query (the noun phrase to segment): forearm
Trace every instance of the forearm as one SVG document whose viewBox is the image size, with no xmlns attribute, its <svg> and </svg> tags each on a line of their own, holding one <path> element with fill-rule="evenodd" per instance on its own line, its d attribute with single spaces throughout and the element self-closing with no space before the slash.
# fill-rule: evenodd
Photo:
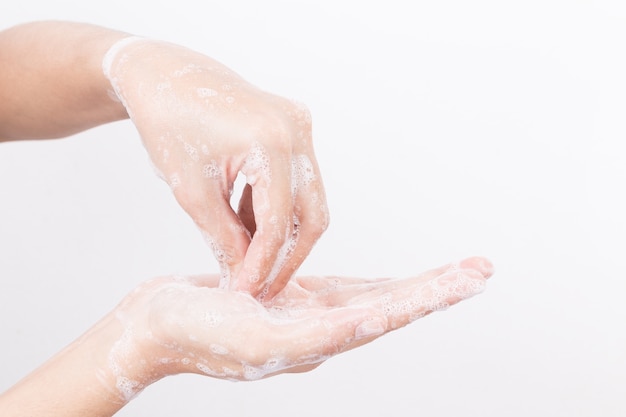
<svg viewBox="0 0 626 417">
<path fill-rule="evenodd" d="M 120 388 L 120 384 L 134 384 L 135 376 L 128 371 L 127 364 L 133 362 L 137 352 L 131 345 L 124 345 L 124 327 L 111 313 L 89 331 L 50 360 L 0 396 L 0 415 L 4 417 L 30 416 L 35 417 L 99 417 L 112 416 L 130 400 Z M 120 369 L 124 369 L 125 378 Z M 124 358 L 123 364 L 119 358 Z"/>
<path fill-rule="evenodd" d="M 87 24 L 56 21 L 23 24 L 0 32 L 0 124 L 0 141 L 24 139 L 57 138 L 67 136 L 98 125 L 123 119 L 128 117 L 124 106 L 110 97 L 111 85 L 102 72 L 102 58 L 111 45 L 129 34 Z"/>
</svg>

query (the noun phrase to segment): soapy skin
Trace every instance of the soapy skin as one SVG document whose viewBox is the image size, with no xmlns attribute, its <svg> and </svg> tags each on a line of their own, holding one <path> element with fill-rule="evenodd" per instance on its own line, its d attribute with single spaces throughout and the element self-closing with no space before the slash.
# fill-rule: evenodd
<svg viewBox="0 0 626 417">
<path fill-rule="evenodd" d="M 150 157 L 159 174 L 170 186 L 177 200 L 195 221 L 218 259 L 222 273 L 221 286 L 249 293 L 260 299 L 270 299 L 282 289 L 328 225 L 328 213 L 324 190 L 313 149 L 311 116 L 305 106 L 259 89 L 222 64 L 204 55 L 177 45 L 134 37 L 122 39 L 112 46 L 103 59 L 103 71 L 111 83 L 116 97 L 123 103 L 140 134 Z M 229 203 L 234 183 L 240 173 L 245 176 L 247 184 L 246 197 L 239 206 L 239 214 L 232 210 Z M 241 212 L 245 212 L 251 222 L 245 225 Z"/>
<path fill-rule="evenodd" d="M 445 309 L 482 291 L 494 268 L 485 258 L 474 257 L 403 279 L 366 279 L 339 277 L 294 277 L 268 307 L 248 294 L 219 288 L 220 274 L 185 277 L 164 277 L 151 280 L 136 288 L 110 313 L 84 335 L 25 379 L 0 396 L 0 414 L 4 417 L 23 416 L 111 416 L 151 384 L 170 375 L 192 373 L 232 381 L 251 381 L 286 373 L 311 371 L 330 358 L 370 342 L 433 312 Z"/>
<path fill-rule="evenodd" d="M 197 52 L 164 42 L 131 37 L 126 33 L 86 24 L 54 21 L 25 24 L 0 32 L 0 141 L 60 138 L 106 123 L 131 118 L 159 175 L 168 183 L 178 201 L 199 227 L 221 266 L 221 273 L 201 276 L 156 278 L 140 286 L 86 333 L 0 396 L 0 417 L 30 416 L 111 417 L 150 384 L 174 374 L 192 373 L 233 381 L 251 381 L 284 373 L 310 371 L 332 357 L 362 345 L 433 312 L 447 308 L 483 290 L 487 278 L 493 273 L 490 262 L 482 258 L 471 258 L 409 278 L 372 280 L 336 277 L 292 277 L 328 224 L 328 214 L 322 181 L 313 150 L 310 115 L 304 106 L 254 87 L 222 64 Z M 230 207 L 230 195 L 237 173 L 244 174 L 247 182 L 236 211 Z"/>
<path fill-rule="evenodd" d="M 126 33 L 83 23 L 48 21 L 23 24 L 0 31 L 0 141 L 62 138 L 102 124 L 130 118 L 136 128 L 157 173 L 170 187 L 175 198 L 199 228 L 221 266 L 222 286 L 269 300 L 285 286 L 328 226 L 329 218 L 324 187 L 313 148 L 311 115 L 304 105 L 265 91 L 251 84 L 226 66 L 203 54 L 175 44 L 133 36 Z M 233 185 L 239 173 L 246 178 L 248 197 L 230 207 Z"/>
</svg>

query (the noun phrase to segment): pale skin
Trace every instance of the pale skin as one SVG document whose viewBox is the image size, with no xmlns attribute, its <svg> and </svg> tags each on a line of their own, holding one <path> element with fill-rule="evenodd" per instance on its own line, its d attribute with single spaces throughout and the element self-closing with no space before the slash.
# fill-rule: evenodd
<svg viewBox="0 0 626 417">
<path fill-rule="evenodd" d="M 177 200 L 206 237 L 222 267 L 220 274 L 189 277 L 164 277 L 145 282 L 81 337 L 0 396 L 0 416 L 112 416 L 148 385 L 173 374 L 196 373 L 220 379 L 249 381 L 285 373 L 310 371 L 331 357 L 370 342 L 421 317 L 480 293 L 493 268 L 485 258 L 470 258 L 405 279 L 368 279 L 333 277 L 292 277 L 329 223 L 322 181 L 313 150 L 310 115 L 305 107 L 256 88 L 216 60 L 180 46 L 154 40 L 130 39 L 128 33 L 80 23 L 60 22 L 35 22 L 0 31 L 0 141 L 62 138 L 102 124 L 130 118 L 134 124 L 157 171 L 170 186 Z M 230 191 L 239 172 L 248 179 L 236 211 L 230 207 Z"/>
<path fill-rule="evenodd" d="M 473 257 L 405 279 L 367 279 L 332 277 L 295 277 L 268 307 L 248 294 L 218 288 L 219 275 L 159 278 L 146 282 L 131 293 L 108 315 L 59 354 L 0 396 L 0 413 L 3 417 L 24 416 L 104 417 L 113 415 L 149 385 L 170 375 L 192 373 L 236 381 L 247 381 L 287 373 L 311 371 L 329 358 L 372 341 L 389 332 L 402 327 L 434 311 L 444 309 L 482 291 L 494 268 L 485 258 Z"/>
<path fill-rule="evenodd" d="M 202 232 L 220 263 L 223 287 L 247 292 L 261 299 L 270 299 L 282 289 L 304 260 L 329 224 L 324 187 L 312 145 L 311 115 L 304 106 L 259 89 L 222 64 L 205 55 L 174 44 L 146 39 L 125 43 L 131 34 L 81 23 L 51 21 L 30 23 L 10 28 L 0 34 L 0 141 L 60 138 L 109 122 L 130 118 L 134 124 L 157 172 L 170 186 L 176 199 Z M 236 210 L 230 204 L 232 186 L 241 172 L 248 184 Z"/>
</svg>

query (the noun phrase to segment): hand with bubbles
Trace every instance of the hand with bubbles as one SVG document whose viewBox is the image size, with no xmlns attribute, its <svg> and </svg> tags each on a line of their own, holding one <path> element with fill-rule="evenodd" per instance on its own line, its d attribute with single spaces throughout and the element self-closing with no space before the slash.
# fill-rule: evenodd
<svg viewBox="0 0 626 417">
<path fill-rule="evenodd" d="M 494 268 L 485 258 L 473 257 L 454 264 L 449 264 L 407 279 L 372 279 L 304 276 L 291 279 L 283 291 L 275 297 L 271 305 L 263 304 L 248 294 L 218 289 L 219 275 L 158 278 L 145 283 L 127 297 L 114 312 L 128 336 L 110 352 L 109 363 L 114 365 L 107 372 L 116 374 L 111 380 L 126 382 L 117 386 L 120 398 L 128 400 L 154 381 L 172 374 L 195 373 L 228 380 L 255 380 L 283 373 L 304 372 L 312 370 L 331 357 L 369 342 L 391 331 L 402 327 L 430 313 L 447 308 L 482 291 Z M 129 357 L 126 352 L 136 352 Z M 131 364 L 144 364 L 140 367 Z"/>
<path fill-rule="evenodd" d="M 64 22 L 43 22 L 16 27 L 0 33 L 0 48 L 4 58 L 0 83 L 4 98 L 0 112 L 0 141 L 63 137 L 100 124 L 132 117 L 155 168 L 205 236 L 221 265 L 221 274 L 186 277 L 165 277 L 148 281 L 131 292 L 116 308 L 70 345 L 0 395 L 0 416 L 77 416 L 111 417 L 150 384 L 174 374 L 193 373 L 228 380 L 256 380 L 284 373 L 310 371 L 332 357 L 372 341 L 433 312 L 447 308 L 482 291 L 493 267 L 484 258 L 471 258 L 404 279 L 368 279 L 333 277 L 292 277 L 328 224 L 328 213 L 323 185 L 313 150 L 310 115 L 303 106 L 258 89 L 215 60 L 185 48 L 88 25 Z M 247 182 L 236 210 L 230 204 L 232 188 L 240 172 Z"/>
<path fill-rule="evenodd" d="M 138 130 L 152 162 L 160 176 L 169 184 L 177 200 L 201 230 L 220 264 L 222 281 L 219 287 L 245 291 L 260 299 L 270 300 L 285 286 L 326 228 L 329 220 L 324 188 L 312 145 L 311 116 L 304 106 L 255 87 L 228 68 L 209 57 L 177 45 L 134 37 L 116 42 L 104 57 L 103 69 L 113 88 L 114 97 L 121 101 Z M 246 185 L 236 211 L 230 204 L 232 190 L 239 173 L 246 177 Z"/>
<path fill-rule="evenodd" d="M 218 288 L 220 278 L 218 274 L 187 277 L 163 277 L 146 281 L 124 298 L 121 303 L 82 336 L 22 381 L 0 396 L 0 414 L 4 416 L 47 415 L 111 417 L 152 383 L 172 375 L 191 373 L 232 381 L 253 381 L 281 374 L 311 371 L 332 357 L 370 342 L 433 312 L 443 310 L 482 291 L 493 272 L 492 264 L 484 258 L 473 257 L 404 279 L 372 279 L 305 276 L 292 278 L 271 303 L 261 302 L 247 293 Z"/>
</svg>

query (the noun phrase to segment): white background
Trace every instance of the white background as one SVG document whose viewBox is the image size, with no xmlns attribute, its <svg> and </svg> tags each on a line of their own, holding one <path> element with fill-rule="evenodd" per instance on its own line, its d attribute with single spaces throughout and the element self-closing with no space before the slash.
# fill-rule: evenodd
<svg viewBox="0 0 626 417">
<path fill-rule="evenodd" d="M 2 5 L 0 27 L 48 18 L 89 22 L 182 44 L 218 59 L 261 88 L 307 103 L 313 114 L 316 151 L 326 186 L 331 213 L 331 225 L 301 269 L 302 273 L 366 276 L 406 276 L 471 255 L 483 255 L 494 261 L 496 272 L 483 294 L 325 363 L 311 374 L 281 376 L 258 382 L 234 383 L 187 374 L 153 384 L 118 415 L 123 416 L 354 416 L 626 416 L 625 194 L 626 172 L 626 13 L 618 1 L 458 1 L 416 2 L 389 0 L 384 2 L 312 1 L 63 1 L 23 0 Z M 217 272 L 217 265 L 195 227 L 151 169 L 132 122 L 126 121 L 99 127 L 64 140 L 0 144 L 0 391 L 10 386 L 91 326 L 139 282 L 159 274 Z"/>
</svg>

